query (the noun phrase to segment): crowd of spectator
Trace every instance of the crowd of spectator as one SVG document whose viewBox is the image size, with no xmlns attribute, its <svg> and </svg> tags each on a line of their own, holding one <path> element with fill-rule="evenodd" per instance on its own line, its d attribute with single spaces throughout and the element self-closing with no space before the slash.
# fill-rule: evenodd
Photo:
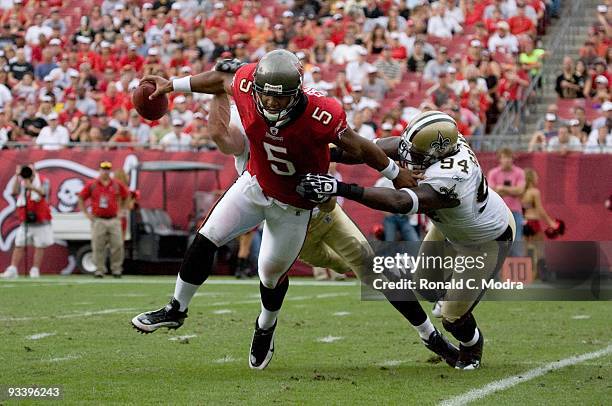
<svg viewBox="0 0 612 406">
<path fill-rule="evenodd" d="M 337 1 L 301 0 L 274 1 L 268 0 L 157 0 L 149 3 L 138 0 L 110 0 L 87 2 L 75 0 L 3 0 L 0 4 L 0 146 L 10 141 L 36 144 L 43 149 L 57 149 L 76 143 L 101 146 L 112 142 L 179 151 L 215 148 L 206 126 L 208 99 L 205 94 L 173 96 L 169 114 L 156 122 L 144 122 L 133 109 L 130 94 L 144 74 L 158 74 L 173 79 L 210 69 L 218 58 L 235 58 L 251 63 L 272 49 L 283 48 L 296 52 L 305 66 L 305 84 L 340 100 L 352 124 L 367 138 L 399 134 L 412 117 L 424 109 L 440 109 L 454 116 L 465 136 L 486 134 L 508 103 L 516 103 L 547 55 L 537 46 L 539 35 L 543 34 L 550 19 L 558 16 L 560 0 L 359 0 Z M 584 57 L 590 70 L 591 53 L 603 50 L 601 43 L 584 48 Z M 601 98 L 599 84 L 589 91 Z M 607 49 L 604 60 L 611 55 Z"/>
<path fill-rule="evenodd" d="M 560 73 L 555 80 L 555 90 L 559 98 L 557 103 L 548 106 L 541 128 L 533 134 L 529 146 L 529 151 L 550 151 L 559 152 L 582 151 L 590 153 L 612 152 L 612 96 L 610 91 L 612 83 L 612 4 L 602 4 L 597 7 L 597 22 L 588 30 L 588 37 L 579 51 L 579 57 L 575 59 L 568 55 L 564 57 Z"/>
</svg>

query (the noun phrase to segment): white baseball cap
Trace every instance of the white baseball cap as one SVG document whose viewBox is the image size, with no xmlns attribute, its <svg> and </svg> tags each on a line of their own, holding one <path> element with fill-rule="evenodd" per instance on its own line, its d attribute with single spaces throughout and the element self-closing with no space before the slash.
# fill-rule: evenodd
<svg viewBox="0 0 612 406">
<path fill-rule="evenodd" d="M 46 117 L 47 119 L 47 121 L 52 120 L 57 120 L 58 118 L 58 114 L 54 112 L 52 113 L 51 113 Z"/>
<path fill-rule="evenodd" d="M 89 37 L 81 36 L 77 36 L 77 42 L 80 43 L 85 44 L 89 44 L 91 43 L 91 39 Z"/>
<path fill-rule="evenodd" d="M 61 45 L 61 40 L 57 38 L 54 38 L 50 40 L 49 44 L 52 45 Z"/>
<path fill-rule="evenodd" d="M 362 86 L 358 84 L 356 86 L 355 84 L 352 88 L 353 91 L 362 91 Z"/>
<path fill-rule="evenodd" d="M 179 118 L 176 118 L 172 120 L 172 125 L 175 126 L 181 126 L 185 123 L 182 122 L 184 121 Z"/>
<path fill-rule="evenodd" d="M 151 9 L 153 8 L 153 4 L 149 2 L 145 2 L 142 6 L 143 9 Z"/>
<path fill-rule="evenodd" d="M 378 72 L 378 71 L 377 67 L 373 65 L 369 65 L 367 68 L 367 72 L 370 73 L 374 73 Z"/>
<path fill-rule="evenodd" d="M 389 131 L 393 129 L 393 125 L 390 123 L 386 122 L 381 125 L 382 130 Z"/>
<path fill-rule="evenodd" d="M 557 120 L 557 116 L 555 114 L 551 113 L 547 113 L 545 116 L 545 120 L 548 121 L 555 121 Z"/>
<path fill-rule="evenodd" d="M 52 82 L 54 81 L 52 77 L 50 75 L 46 75 L 43 79 L 43 81 L 48 82 Z"/>
<path fill-rule="evenodd" d="M 185 103 L 186 101 L 186 100 L 185 96 L 181 95 L 179 95 L 174 99 L 174 103 L 176 104 Z"/>
<path fill-rule="evenodd" d="M 49 96 L 47 95 L 43 95 L 41 96 L 40 97 L 40 101 L 43 102 L 51 102 L 52 100 L 53 99 Z"/>
<path fill-rule="evenodd" d="M 342 98 L 342 103 L 347 104 L 352 104 L 354 101 L 353 97 L 347 95 Z"/>
<path fill-rule="evenodd" d="M 157 48 L 150 48 L 147 52 L 148 55 L 151 56 L 157 56 L 159 53 Z"/>
<path fill-rule="evenodd" d="M 608 80 L 606 76 L 602 75 L 598 75 L 595 80 L 596 83 L 607 84 L 608 84 Z"/>
<path fill-rule="evenodd" d="M 294 17 L 294 13 L 292 11 L 288 10 L 287 10 L 282 13 L 282 17 L 286 18 L 290 18 Z"/>
<path fill-rule="evenodd" d="M 612 103 L 611 101 L 608 101 L 604 102 L 601 108 L 604 112 L 607 112 L 612 110 Z"/>
<path fill-rule="evenodd" d="M 580 124 L 580 121 L 577 119 L 573 119 L 569 121 L 569 125 L 572 126 L 576 126 Z"/>
</svg>

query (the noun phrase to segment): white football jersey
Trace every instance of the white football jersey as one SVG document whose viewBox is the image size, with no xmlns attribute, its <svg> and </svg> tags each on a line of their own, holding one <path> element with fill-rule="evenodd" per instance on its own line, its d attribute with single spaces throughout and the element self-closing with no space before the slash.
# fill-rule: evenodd
<svg viewBox="0 0 612 406">
<path fill-rule="evenodd" d="M 441 160 L 427 168 L 424 174 L 425 179 L 417 183 L 430 185 L 439 193 L 452 196 L 460 201 L 459 206 L 453 208 L 441 209 L 426 213 L 438 230 L 442 232 L 449 241 L 453 243 L 470 245 L 494 240 L 498 237 L 507 229 L 509 221 L 509 210 L 500 196 L 493 190 L 489 188 L 476 157 L 463 137 L 459 137 L 459 153 Z"/>
</svg>

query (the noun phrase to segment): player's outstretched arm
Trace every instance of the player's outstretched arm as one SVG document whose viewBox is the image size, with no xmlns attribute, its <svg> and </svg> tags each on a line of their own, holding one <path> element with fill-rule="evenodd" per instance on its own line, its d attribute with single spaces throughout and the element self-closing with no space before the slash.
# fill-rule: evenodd
<svg viewBox="0 0 612 406">
<path fill-rule="evenodd" d="M 393 181 L 395 188 L 416 186 L 416 182 L 417 178 L 409 170 L 400 171 L 400 169 L 393 159 L 387 156 L 385 152 L 376 144 L 367 140 L 355 133 L 352 129 L 347 127 L 347 129 L 341 137 L 334 143 L 355 159 L 360 161 L 377 170 L 384 176 Z"/>
<path fill-rule="evenodd" d="M 357 185 L 340 182 L 331 175 L 308 174 L 303 177 L 297 187 L 297 192 L 304 197 L 316 201 L 320 201 L 326 197 L 341 196 L 358 202 L 371 208 L 394 213 L 409 214 L 425 212 L 445 208 L 455 207 L 460 204 L 459 200 L 450 198 L 435 191 L 431 186 L 426 184 L 411 188 L 406 188 L 398 190 L 387 188 L 370 187 L 366 188 Z"/>
<path fill-rule="evenodd" d="M 231 112 L 229 98 L 225 92 L 221 94 L 216 94 L 211 101 L 210 108 L 208 126 L 209 132 L 221 153 L 229 155 L 240 155 L 244 152 L 245 144 L 244 138 L 239 129 L 230 124 L 230 118 Z"/>
<path fill-rule="evenodd" d="M 176 92 L 218 94 L 227 93 L 231 94 L 231 82 L 234 75 L 229 73 L 214 71 L 215 70 L 201 73 L 197 75 L 176 79 L 170 81 L 160 76 L 150 75 L 143 77 L 142 81 L 156 84 L 156 90 L 148 97 L 151 100 L 161 95 Z"/>
<path fill-rule="evenodd" d="M 398 150 L 400 139 L 399 137 L 390 137 L 386 138 L 378 139 L 374 142 L 386 155 L 386 156 L 394 160 L 399 160 Z M 351 154 L 339 147 L 335 147 L 331 149 L 331 161 L 350 165 L 357 164 L 362 164 L 365 162 L 359 157 Z"/>
</svg>

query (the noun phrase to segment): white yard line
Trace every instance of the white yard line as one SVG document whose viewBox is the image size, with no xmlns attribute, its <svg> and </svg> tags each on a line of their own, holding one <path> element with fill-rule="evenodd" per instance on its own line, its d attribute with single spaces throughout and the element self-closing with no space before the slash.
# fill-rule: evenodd
<svg viewBox="0 0 612 406">
<path fill-rule="evenodd" d="M 341 311 L 333 313 L 333 316 L 339 316 L 337 317 L 347 316 L 351 314 L 350 312 L 346 311 Z"/>
<path fill-rule="evenodd" d="M 67 276 L 59 278 L 51 277 L 37 279 L 33 280 L 29 279 L 19 279 L 10 281 L 14 286 L 21 285 L 37 286 L 56 285 L 62 286 L 76 284 L 117 284 L 121 285 L 132 284 L 174 285 L 176 278 L 168 278 L 167 280 L 135 277 L 125 277 L 121 279 L 104 279 L 100 280 L 87 277 L 76 276 L 74 277 Z M 348 287 L 358 285 L 357 281 L 344 282 L 326 281 L 316 281 L 306 278 L 297 277 L 291 279 L 290 284 L 296 286 L 314 286 L 337 287 Z M 250 280 L 210 279 L 206 281 L 205 285 L 259 285 L 259 280 L 255 278 Z M 0 286 L 2 285 L 2 281 L 0 281 Z"/>
<path fill-rule="evenodd" d="M 108 309 L 97 311 L 88 311 L 69 314 L 55 316 L 51 317 L 49 316 L 27 317 L 0 317 L 0 321 L 27 321 L 36 320 L 53 319 L 57 318 L 62 319 L 75 318 L 79 318 L 91 316 L 112 314 L 115 313 L 129 313 L 137 310 L 133 308 L 119 308 L 117 309 Z"/>
<path fill-rule="evenodd" d="M 491 394 L 496 392 L 505 390 L 517 385 L 544 375 L 550 372 L 612 354 L 612 345 L 600 350 L 580 355 L 567 358 L 532 369 L 520 374 L 492 382 L 480 388 L 471 390 L 465 393 L 449 399 L 445 400 L 440 403 L 441 406 L 457 406 L 464 405 L 482 399 Z"/>
<path fill-rule="evenodd" d="M 400 365 L 405 361 L 397 360 L 387 360 L 376 365 L 383 367 L 395 367 Z"/>
<path fill-rule="evenodd" d="M 214 360 L 213 362 L 219 364 L 235 362 L 236 360 L 236 359 L 229 355 L 222 358 Z"/>
<path fill-rule="evenodd" d="M 169 338 L 170 341 L 180 341 L 192 338 L 197 337 L 197 335 L 183 335 L 181 336 L 177 336 Z"/>
<path fill-rule="evenodd" d="M 343 337 L 334 336 L 328 335 L 328 336 L 317 339 L 318 342 L 325 343 L 332 343 L 343 339 Z"/>
<path fill-rule="evenodd" d="M 44 362 L 57 362 L 73 360 L 79 359 L 82 357 L 79 355 L 70 355 L 63 357 L 59 357 L 53 358 L 46 360 L 41 360 Z"/>
<path fill-rule="evenodd" d="M 117 313 L 128 313 L 137 311 L 139 309 L 131 308 L 119 308 L 117 309 L 108 309 L 97 311 L 89 311 L 55 316 L 53 317 L 48 316 L 28 317 L 0 317 L 0 321 L 22 321 L 41 320 L 55 318 L 62 319 L 75 318 L 79 318 L 98 315 L 103 315 Z M 348 296 L 349 292 L 339 292 L 332 295 L 328 295 L 324 296 L 320 295 L 287 297 L 284 301 L 304 301 L 338 297 L 343 296 Z M 260 299 L 255 299 L 251 300 L 230 301 L 206 303 L 205 306 L 210 307 L 229 306 L 247 304 L 256 304 L 260 303 Z"/>
<path fill-rule="evenodd" d="M 38 334 L 31 335 L 26 337 L 26 339 L 33 340 L 37 340 L 48 337 L 56 335 L 56 333 L 36 333 Z"/>
<path fill-rule="evenodd" d="M 211 313 L 218 315 L 225 314 L 229 314 L 233 313 L 233 311 L 229 309 L 219 309 L 214 311 Z"/>
</svg>

